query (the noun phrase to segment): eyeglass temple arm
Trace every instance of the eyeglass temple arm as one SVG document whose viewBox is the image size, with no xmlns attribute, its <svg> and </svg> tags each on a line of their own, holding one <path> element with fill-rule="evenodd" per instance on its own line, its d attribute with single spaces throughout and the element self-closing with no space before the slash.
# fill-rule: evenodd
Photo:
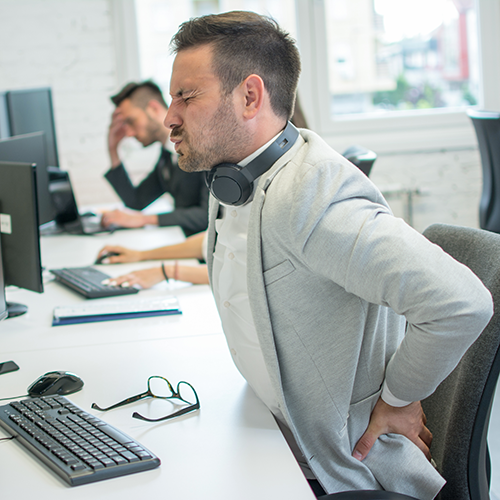
<svg viewBox="0 0 500 500">
<path fill-rule="evenodd" d="M 108 407 L 104 408 L 99 407 L 96 403 L 92 403 L 91 408 L 101 411 L 105 411 L 109 410 L 126 405 L 127 404 L 143 399 L 151 395 L 150 391 L 149 390 L 145 392 L 135 396 L 128 398 L 120 402 Z"/>
<path fill-rule="evenodd" d="M 135 411 L 131 417 L 151 422 L 157 422 L 166 420 L 171 419 L 175 417 L 183 415 L 201 408 L 198 399 L 197 402 L 190 406 L 182 409 L 168 416 L 157 419 L 150 419 L 141 415 Z"/>
</svg>

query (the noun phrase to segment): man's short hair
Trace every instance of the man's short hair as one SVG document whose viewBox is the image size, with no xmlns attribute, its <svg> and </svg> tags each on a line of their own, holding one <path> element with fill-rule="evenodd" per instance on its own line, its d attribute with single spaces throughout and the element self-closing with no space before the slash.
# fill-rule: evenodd
<svg viewBox="0 0 500 500">
<path fill-rule="evenodd" d="M 223 92 L 229 95 L 248 75 L 257 74 L 262 78 L 269 94 L 272 108 L 276 115 L 288 119 L 293 115 L 296 89 L 300 72 L 300 56 L 294 40 L 272 18 L 245 11 L 234 11 L 215 15 L 210 15 L 191 19 L 181 25 L 179 30 L 171 40 L 172 53 L 177 54 L 183 50 L 209 44 L 213 47 L 213 71 L 221 81 Z"/>
<path fill-rule="evenodd" d="M 161 90 L 158 85 L 149 80 L 139 83 L 131 82 L 126 85 L 116 94 L 109 99 L 118 107 L 124 99 L 130 99 L 135 106 L 145 109 L 152 98 L 157 101 L 166 108 L 169 108 L 163 97 Z"/>
</svg>

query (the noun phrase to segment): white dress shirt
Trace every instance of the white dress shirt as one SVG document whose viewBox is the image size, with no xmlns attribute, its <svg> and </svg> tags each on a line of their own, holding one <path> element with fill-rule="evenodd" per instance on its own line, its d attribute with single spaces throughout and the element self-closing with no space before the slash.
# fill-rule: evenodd
<svg viewBox="0 0 500 500">
<path fill-rule="evenodd" d="M 249 217 L 252 204 L 250 200 L 246 205 L 236 207 L 223 205 L 221 218 L 216 221 L 217 242 L 215 247 L 212 280 L 214 296 L 217 305 L 223 328 L 234 363 L 240 372 L 257 395 L 276 416 L 281 415 L 268 375 L 252 316 L 248 295 L 247 280 L 247 237 Z M 245 166 L 262 152 L 274 141 L 279 134 L 239 164 Z"/>
</svg>

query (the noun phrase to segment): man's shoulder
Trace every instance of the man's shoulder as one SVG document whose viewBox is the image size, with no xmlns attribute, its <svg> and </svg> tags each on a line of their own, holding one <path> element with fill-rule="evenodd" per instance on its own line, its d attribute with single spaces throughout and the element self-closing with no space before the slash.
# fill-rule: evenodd
<svg viewBox="0 0 500 500">
<path fill-rule="evenodd" d="M 277 171 L 281 170 L 280 177 L 292 177 L 299 179 L 309 174 L 320 175 L 322 171 L 329 176 L 333 174 L 338 175 L 342 165 L 349 165 L 348 161 L 322 138 L 319 134 L 307 129 L 300 129 L 300 139 L 301 143 L 300 147 L 295 150 L 295 154 L 286 165 L 286 168 L 278 168 Z M 350 170 L 348 166 L 347 172 Z"/>
<path fill-rule="evenodd" d="M 267 183 L 261 182 L 266 190 L 267 205 L 272 208 L 273 214 L 279 213 L 286 217 L 299 217 L 306 206 L 308 211 L 322 213 L 332 204 L 346 200 L 363 198 L 368 203 L 374 202 L 380 205 L 386 205 L 380 192 L 365 174 L 329 145 L 317 133 L 307 130 L 301 129 L 302 143 L 288 163 L 279 168 L 268 176 Z"/>
<path fill-rule="evenodd" d="M 314 183 L 318 182 L 318 178 L 323 178 L 323 182 L 335 182 L 337 185 L 345 181 L 349 181 L 353 176 L 357 178 L 360 172 L 344 157 L 324 140 L 319 134 L 307 129 L 301 129 L 300 132 L 302 140 L 302 144 L 288 164 L 280 171 L 280 179 L 282 183 L 287 177 L 290 182 L 295 182 L 306 183 L 310 182 Z"/>
</svg>

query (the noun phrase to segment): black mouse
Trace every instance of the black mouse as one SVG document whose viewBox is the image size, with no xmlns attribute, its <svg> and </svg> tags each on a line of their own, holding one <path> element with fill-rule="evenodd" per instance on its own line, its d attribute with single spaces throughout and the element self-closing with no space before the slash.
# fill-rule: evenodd
<svg viewBox="0 0 500 500">
<path fill-rule="evenodd" d="M 120 253 L 116 252 L 108 252 L 103 254 L 97 258 L 94 264 L 102 264 L 102 261 L 108 257 L 120 255 Z"/>
<path fill-rule="evenodd" d="M 28 388 L 28 394 L 34 397 L 50 395 L 65 395 L 74 393 L 78 391 L 83 387 L 84 383 L 78 376 L 72 373 L 63 371 L 55 371 L 46 373 L 33 382 Z"/>
</svg>

